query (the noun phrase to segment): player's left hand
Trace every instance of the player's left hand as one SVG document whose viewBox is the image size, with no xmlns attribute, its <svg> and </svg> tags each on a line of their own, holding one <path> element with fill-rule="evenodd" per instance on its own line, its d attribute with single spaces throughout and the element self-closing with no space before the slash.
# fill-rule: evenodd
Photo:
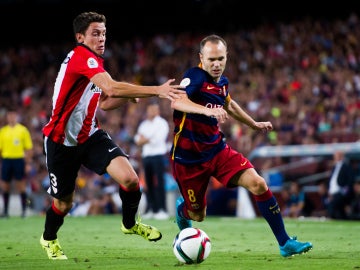
<svg viewBox="0 0 360 270">
<path fill-rule="evenodd" d="M 219 123 L 223 123 L 228 119 L 228 115 L 227 111 L 222 108 L 211 108 L 213 109 L 209 109 L 209 114 L 208 116 L 215 118 L 216 118 Z"/>
</svg>

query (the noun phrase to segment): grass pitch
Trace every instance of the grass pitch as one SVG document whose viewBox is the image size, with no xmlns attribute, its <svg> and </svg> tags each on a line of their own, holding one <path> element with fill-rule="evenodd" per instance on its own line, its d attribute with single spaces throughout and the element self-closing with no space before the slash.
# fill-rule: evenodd
<svg viewBox="0 0 360 270">
<path fill-rule="evenodd" d="M 143 222 L 156 226 L 163 234 L 163 238 L 157 242 L 149 242 L 137 235 L 124 235 L 120 230 L 121 218 L 120 214 L 110 216 L 66 217 L 65 222 L 58 235 L 61 245 L 69 259 L 65 261 L 53 261 L 48 259 L 46 253 L 40 246 L 39 241 L 44 225 L 44 217 L 38 216 L 33 216 L 22 219 L 18 217 L 11 217 L 7 219 L 0 219 L 0 269 L 14 269 L 29 270 L 50 269 L 54 270 L 61 269 L 73 270 L 89 269 L 93 270 L 102 269 L 147 269 L 203 269 L 241 270 L 248 269 L 274 269 L 278 270 L 285 269 L 350 269 L 360 269 L 360 222 L 350 221 L 343 221 L 297 220 L 285 219 L 285 225 L 290 236 L 297 235 L 299 241 L 311 241 L 315 247 L 309 253 L 288 258 L 281 257 L 277 243 L 266 222 L 261 218 L 248 220 L 236 218 L 208 217 L 201 223 L 193 223 L 194 227 L 198 227 L 204 230 L 211 238 L 212 248 L 210 255 L 203 263 L 196 265 L 183 265 L 178 262 L 172 251 L 172 241 L 178 231 L 174 218 L 165 221 L 147 220 Z"/>
</svg>

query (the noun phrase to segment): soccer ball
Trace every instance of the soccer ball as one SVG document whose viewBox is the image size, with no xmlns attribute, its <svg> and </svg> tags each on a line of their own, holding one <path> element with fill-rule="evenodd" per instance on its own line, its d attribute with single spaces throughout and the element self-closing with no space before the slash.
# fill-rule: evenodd
<svg viewBox="0 0 360 270">
<path fill-rule="evenodd" d="M 211 249 L 211 242 L 209 236 L 202 230 L 198 228 L 194 228 L 186 228 L 182 230 L 178 233 L 174 239 L 173 244 L 173 251 L 177 259 L 181 262 L 187 264 L 198 264 L 202 262 L 209 256 Z"/>
</svg>

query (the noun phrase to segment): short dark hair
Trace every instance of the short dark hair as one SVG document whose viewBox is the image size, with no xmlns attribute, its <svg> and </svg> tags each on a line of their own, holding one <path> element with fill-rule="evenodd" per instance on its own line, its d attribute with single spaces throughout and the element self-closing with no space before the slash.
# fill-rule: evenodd
<svg viewBox="0 0 360 270">
<path fill-rule="evenodd" d="M 221 37 L 215 34 L 213 34 L 208 36 L 207 36 L 201 40 L 200 45 L 200 53 L 202 52 L 203 48 L 207 42 L 209 42 L 217 44 L 220 42 L 222 42 L 227 49 L 227 44 L 225 40 Z"/>
<path fill-rule="evenodd" d="M 105 15 L 97 13 L 98 12 L 84 12 L 80 14 L 73 20 L 73 28 L 74 34 L 80 33 L 81 34 L 85 34 L 86 31 L 89 26 L 92 22 L 98 22 L 106 24 L 106 19 Z"/>
<path fill-rule="evenodd" d="M 18 110 L 18 108 L 13 105 L 9 106 L 7 106 L 6 109 L 7 112 L 17 112 Z"/>
</svg>

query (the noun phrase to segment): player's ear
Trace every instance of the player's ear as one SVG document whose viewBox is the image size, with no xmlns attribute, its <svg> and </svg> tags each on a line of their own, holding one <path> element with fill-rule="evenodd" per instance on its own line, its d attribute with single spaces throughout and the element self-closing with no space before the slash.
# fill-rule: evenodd
<svg viewBox="0 0 360 270">
<path fill-rule="evenodd" d="M 79 43 L 83 43 L 84 41 L 84 35 L 80 33 L 76 33 L 75 36 L 77 42 Z"/>
</svg>

